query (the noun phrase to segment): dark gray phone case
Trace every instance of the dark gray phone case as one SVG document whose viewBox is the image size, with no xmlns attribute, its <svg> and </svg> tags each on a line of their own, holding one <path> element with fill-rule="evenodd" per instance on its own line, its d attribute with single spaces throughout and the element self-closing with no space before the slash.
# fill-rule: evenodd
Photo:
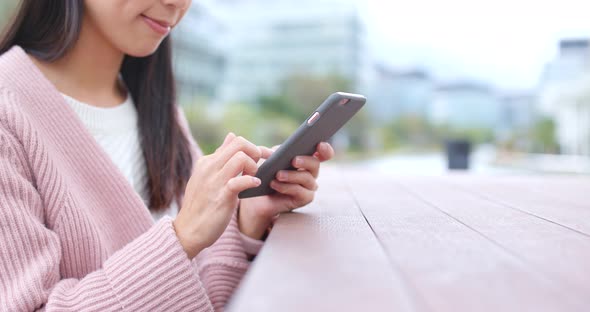
<svg viewBox="0 0 590 312">
<path fill-rule="evenodd" d="M 294 157 L 301 155 L 313 155 L 318 144 L 329 139 L 362 108 L 366 101 L 365 97 L 361 95 L 339 92 L 329 96 L 305 122 L 258 168 L 256 176 L 261 179 L 261 185 L 255 188 L 248 189 L 239 193 L 239 198 L 244 198 L 253 197 L 271 194 L 276 191 L 269 186 L 271 182 L 275 177 L 277 172 L 281 170 L 292 170 L 296 169 L 291 164 Z M 319 114 L 315 118 L 312 116 Z"/>
</svg>

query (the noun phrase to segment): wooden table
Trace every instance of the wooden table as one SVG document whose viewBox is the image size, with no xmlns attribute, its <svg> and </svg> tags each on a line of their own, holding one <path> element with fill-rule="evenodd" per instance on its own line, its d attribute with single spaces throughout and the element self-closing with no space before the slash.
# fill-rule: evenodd
<svg viewBox="0 0 590 312">
<path fill-rule="evenodd" d="M 373 172 L 363 172 L 341 167 L 322 168 L 320 187 L 315 202 L 295 212 L 282 215 L 232 300 L 228 311 L 559 311 L 590 311 L 590 177 L 570 176 L 475 176 L 467 174 L 452 174 L 436 177 L 412 177 L 388 176 Z"/>
</svg>

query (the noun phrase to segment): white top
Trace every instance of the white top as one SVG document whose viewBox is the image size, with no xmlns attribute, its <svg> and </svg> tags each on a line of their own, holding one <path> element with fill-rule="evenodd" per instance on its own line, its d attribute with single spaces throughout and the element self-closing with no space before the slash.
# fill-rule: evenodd
<svg viewBox="0 0 590 312">
<path fill-rule="evenodd" d="M 97 142 L 103 149 L 130 184 L 143 200 L 146 207 L 149 202 L 147 184 L 147 168 L 141 147 L 136 108 L 130 95 L 121 105 L 109 108 L 96 107 L 79 101 L 67 95 L 62 94 L 67 102 L 77 115 Z M 168 209 L 158 213 L 151 212 L 153 219 L 157 220 L 166 215 L 174 217 L 179 210 L 175 200 Z"/>
</svg>

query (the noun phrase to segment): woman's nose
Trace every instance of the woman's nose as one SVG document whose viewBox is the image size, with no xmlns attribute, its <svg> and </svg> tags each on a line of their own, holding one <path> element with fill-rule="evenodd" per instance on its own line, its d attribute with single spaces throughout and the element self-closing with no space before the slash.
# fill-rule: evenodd
<svg viewBox="0 0 590 312">
<path fill-rule="evenodd" d="M 174 6 L 181 10 L 187 10 L 190 5 L 192 0 L 162 0 L 162 3 L 168 6 Z"/>
</svg>

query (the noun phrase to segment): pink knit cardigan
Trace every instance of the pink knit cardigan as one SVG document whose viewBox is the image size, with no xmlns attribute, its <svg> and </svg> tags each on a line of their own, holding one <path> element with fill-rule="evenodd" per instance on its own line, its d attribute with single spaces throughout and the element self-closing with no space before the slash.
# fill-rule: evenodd
<svg viewBox="0 0 590 312">
<path fill-rule="evenodd" d="M 235 216 L 219 241 L 199 255 L 196 260 L 190 261 L 176 237 L 170 218 L 165 218 L 154 224 L 148 211 L 137 194 L 85 128 L 57 90 L 42 74 L 21 47 L 15 47 L 0 57 L 0 311 L 28 311 L 37 309 L 67 311 L 203 311 L 222 310 L 248 267 L 247 251 L 257 249 L 259 242 L 247 240 L 238 231 Z M 194 156 L 201 155 L 197 145 L 192 140 Z M 187 127 L 183 116 L 181 122 Z"/>
</svg>

